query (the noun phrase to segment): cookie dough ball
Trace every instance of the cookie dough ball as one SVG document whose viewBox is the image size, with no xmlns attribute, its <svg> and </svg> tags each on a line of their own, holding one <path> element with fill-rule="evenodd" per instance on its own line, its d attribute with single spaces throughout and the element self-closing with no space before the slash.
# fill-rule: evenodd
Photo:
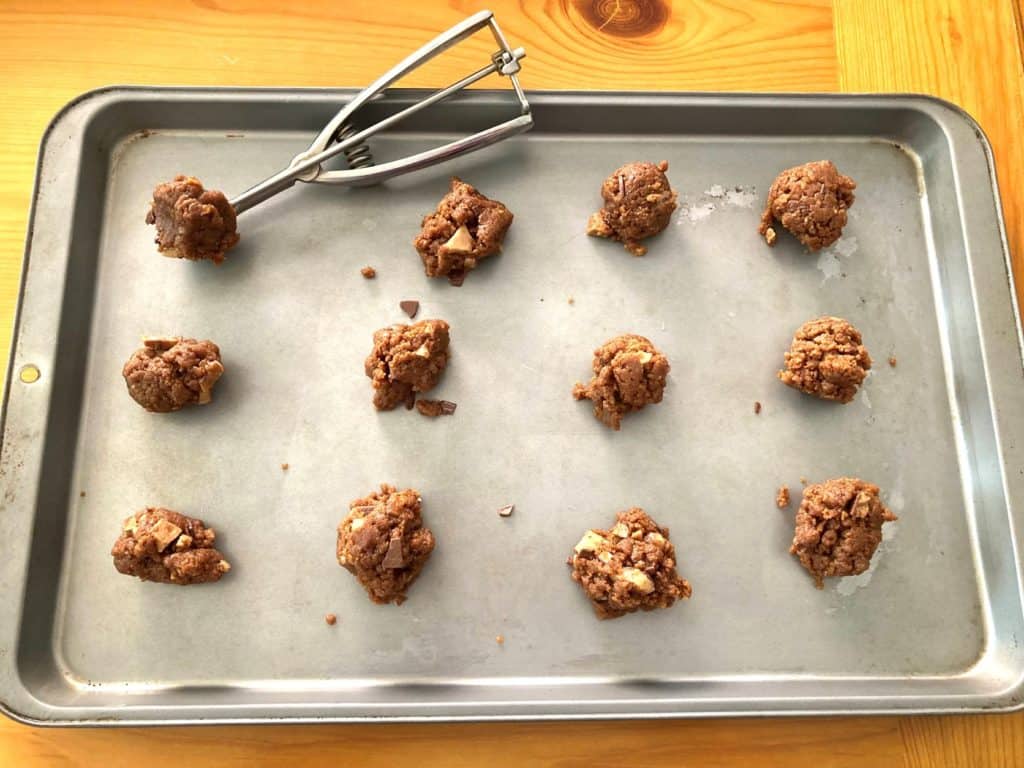
<svg viewBox="0 0 1024 768">
<path fill-rule="evenodd" d="M 411 325 L 397 324 L 375 331 L 373 339 L 373 349 L 364 363 L 365 374 L 372 380 L 374 405 L 379 410 L 390 410 L 405 402 L 411 409 L 416 393 L 427 392 L 436 385 L 449 360 L 449 326 L 444 320 L 428 319 Z"/>
<path fill-rule="evenodd" d="M 382 483 L 380 491 L 351 502 L 349 515 L 338 525 L 337 556 L 339 564 L 355 575 L 373 602 L 379 604 L 394 603 L 399 605 L 406 600 L 405 593 L 416 579 L 429 558 L 435 546 L 434 535 L 422 525 L 420 493 L 413 489 L 398 491 L 392 486 Z"/>
<path fill-rule="evenodd" d="M 789 386 L 819 398 L 846 403 L 852 401 L 872 364 L 871 358 L 863 344 L 860 332 L 844 319 L 826 316 L 807 322 L 796 331 L 789 351 L 784 354 L 785 369 L 778 372 L 778 378 Z"/>
<path fill-rule="evenodd" d="M 217 581 L 230 570 L 230 565 L 214 546 L 215 532 L 201 521 L 167 509 L 149 507 L 124 520 L 120 537 L 115 541 L 111 553 L 116 569 L 123 574 L 137 577 L 143 580 L 183 585 Z"/>
<path fill-rule="evenodd" d="M 148 411 L 162 413 L 175 411 L 192 404 L 204 405 L 211 401 L 213 387 L 224 372 L 218 346 L 209 340 L 199 341 L 191 338 L 171 337 L 145 339 L 142 346 L 126 362 L 122 371 L 130 396 Z"/>
<path fill-rule="evenodd" d="M 500 202 L 486 197 L 470 185 L 453 176 L 449 191 L 438 204 L 436 211 L 423 219 L 421 231 L 414 242 L 429 277 L 447 277 L 452 285 L 461 285 L 467 272 L 475 268 L 482 259 L 500 251 L 504 237 L 513 220 L 513 214 Z"/>
<path fill-rule="evenodd" d="M 664 161 L 656 165 L 648 162 L 635 162 L 624 165 L 611 174 L 602 184 L 601 193 L 605 203 L 601 210 L 591 215 L 587 225 L 587 234 L 621 241 L 626 249 L 635 256 L 642 256 L 648 251 L 639 241 L 660 233 L 668 226 L 671 215 L 677 206 L 677 194 L 673 191 L 665 174 L 669 164 Z"/>
<path fill-rule="evenodd" d="M 603 423 L 617 431 L 625 414 L 643 409 L 647 404 L 661 402 L 670 366 L 667 359 L 647 338 L 638 335 L 626 334 L 613 338 L 594 351 L 593 367 L 594 375 L 588 384 L 577 383 L 573 390 L 573 397 L 577 400 L 589 399 L 593 402 L 594 414 Z"/>
<path fill-rule="evenodd" d="M 804 164 L 781 172 L 770 187 L 759 230 L 770 247 L 778 238 L 772 222 L 778 222 L 811 251 L 816 251 L 837 241 L 847 221 L 847 210 L 853 205 L 855 182 L 839 172 L 831 161 L 825 160 Z"/>
<path fill-rule="evenodd" d="M 669 529 L 660 527 L 640 507 L 617 513 L 616 523 L 611 530 L 593 529 L 587 531 L 576 545 L 569 562 L 573 580 L 580 584 L 600 619 L 616 618 L 638 610 L 651 610 L 670 607 L 677 599 L 690 598 L 691 585 L 677 574 L 675 550 L 668 538 Z"/>
<path fill-rule="evenodd" d="M 207 259 L 219 265 L 224 259 L 225 253 L 240 240 L 236 230 L 236 213 L 223 193 L 216 190 L 205 190 L 199 180 L 193 177 L 179 175 L 173 181 L 158 185 L 154 191 L 152 204 L 145 223 L 156 225 L 158 250 L 166 256 L 197 261 Z"/>
<path fill-rule="evenodd" d="M 843 477 L 804 487 L 802 500 L 795 521 L 795 531 L 790 553 L 795 554 L 814 579 L 817 588 L 822 589 L 825 577 L 856 575 L 867 571 L 872 556 L 882 539 L 882 524 L 898 519 L 880 500 L 878 487 L 857 478 Z"/>
</svg>

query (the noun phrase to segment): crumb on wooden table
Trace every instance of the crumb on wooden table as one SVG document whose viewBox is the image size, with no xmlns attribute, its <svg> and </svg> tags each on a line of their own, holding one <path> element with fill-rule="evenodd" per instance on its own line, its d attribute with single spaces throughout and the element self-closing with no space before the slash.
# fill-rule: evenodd
<svg viewBox="0 0 1024 768">
<path fill-rule="evenodd" d="M 780 509 L 787 508 L 790 504 L 790 494 L 787 486 L 783 485 L 778 490 L 776 498 L 776 506 Z"/>
<path fill-rule="evenodd" d="M 337 616 L 333 613 L 327 613 L 325 616 L 325 621 L 327 625 L 332 626 L 336 624 L 337 620 Z"/>
<path fill-rule="evenodd" d="M 376 270 L 371 266 L 367 265 L 360 270 L 362 276 L 366 279 L 372 279 L 376 277 Z"/>
</svg>

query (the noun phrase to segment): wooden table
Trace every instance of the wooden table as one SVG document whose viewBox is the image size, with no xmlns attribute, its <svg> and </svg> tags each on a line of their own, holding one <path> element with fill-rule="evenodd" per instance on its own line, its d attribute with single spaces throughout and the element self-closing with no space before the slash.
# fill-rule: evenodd
<svg viewBox="0 0 1024 768">
<path fill-rule="evenodd" d="M 526 88 L 928 92 L 957 102 L 978 119 L 994 146 L 1019 291 L 1024 284 L 1024 141 L 1023 0 L 521 0 L 490 2 L 511 40 L 529 50 L 522 78 Z M 349 86 L 363 84 L 442 29 L 487 4 L 471 0 L 316 0 L 195 0 L 191 3 L 148 0 L 4 0 L 0 3 L 2 108 L 0 118 L 0 349 L 7 355 L 38 143 L 47 122 L 65 102 L 84 90 L 109 84 Z M 226 765 L 271 762 L 381 766 L 410 762 L 453 766 L 556 765 L 560 766 L 647 765 L 826 766 L 855 765 L 1024 765 L 1024 713 L 1012 715 L 593 723 L 55 730 L 29 728 L 0 717 L 0 765 Z M 477 59 L 456 51 L 409 79 L 409 85 L 439 86 L 468 71 Z"/>
</svg>

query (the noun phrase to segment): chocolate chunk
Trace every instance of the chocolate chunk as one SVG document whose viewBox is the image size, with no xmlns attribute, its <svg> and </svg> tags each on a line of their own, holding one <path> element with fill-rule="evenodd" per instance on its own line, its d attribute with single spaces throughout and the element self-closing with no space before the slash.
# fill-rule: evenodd
<svg viewBox="0 0 1024 768">
<path fill-rule="evenodd" d="M 456 270 L 449 273 L 448 276 L 449 281 L 452 286 L 458 287 L 462 286 L 465 280 L 466 274 L 465 270 Z"/>
<path fill-rule="evenodd" d="M 415 318 L 419 309 L 419 302 L 415 300 L 404 300 L 399 302 L 400 308 L 407 314 L 410 319 Z"/>
<path fill-rule="evenodd" d="M 381 563 L 384 568 L 391 569 L 396 569 L 404 567 L 405 562 L 402 550 L 401 538 L 393 536 L 390 540 L 387 551 Z"/>
<path fill-rule="evenodd" d="M 504 517 L 508 517 L 512 515 L 515 507 L 514 503 L 502 507 L 497 510 L 498 515 Z"/>
<path fill-rule="evenodd" d="M 423 415 L 432 418 L 444 415 L 452 415 L 456 409 L 456 404 L 446 400 L 418 399 L 415 404 L 418 411 Z"/>
</svg>

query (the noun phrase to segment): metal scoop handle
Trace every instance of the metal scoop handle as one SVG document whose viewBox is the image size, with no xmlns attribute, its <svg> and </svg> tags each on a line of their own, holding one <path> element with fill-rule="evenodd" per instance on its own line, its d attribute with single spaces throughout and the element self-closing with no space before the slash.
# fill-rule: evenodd
<svg viewBox="0 0 1024 768">
<path fill-rule="evenodd" d="M 349 185 L 377 182 L 436 164 L 490 145 L 516 134 L 529 130 L 533 123 L 530 107 L 516 75 L 521 68 L 519 62 L 525 55 L 524 48 L 511 49 L 496 22 L 493 12 L 485 9 L 466 19 L 440 35 L 406 58 L 357 95 L 326 125 L 307 150 L 296 156 L 288 167 L 244 192 L 230 202 L 237 213 L 241 213 L 301 181 Z M 417 112 L 439 102 L 491 74 L 498 74 L 510 78 L 521 109 L 519 116 L 461 139 L 397 160 L 370 167 L 324 171 L 321 164 Z M 332 143 L 357 110 L 409 72 L 485 27 L 489 27 L 499 47 L 490 64 L 419 102 L 339 141 Z"/>
</svg>

